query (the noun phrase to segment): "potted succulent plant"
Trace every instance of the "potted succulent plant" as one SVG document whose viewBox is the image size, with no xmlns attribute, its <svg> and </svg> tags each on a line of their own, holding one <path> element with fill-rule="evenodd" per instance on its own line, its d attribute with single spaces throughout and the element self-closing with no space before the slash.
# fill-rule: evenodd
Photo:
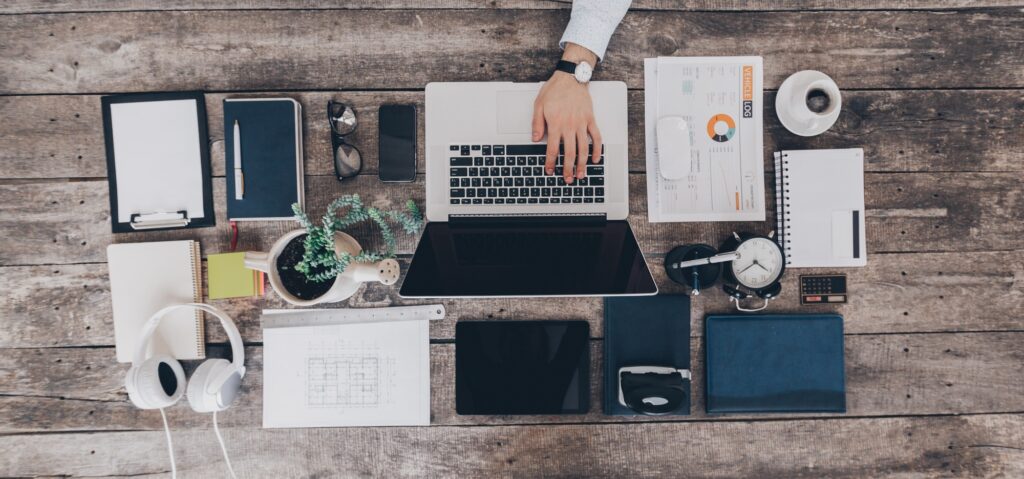
<svg viewBox="0 0 1024 479">
<path fill-rule="evenodd" d="M 288 302 L 301 306 L 344 300 L 353 295 L 363 282 L 376 281 L 393 285 L 399 277 L 399 264 L 393 259 L 396 241 L 391 223 L 397 224 L 406 234 L 416 234 L 423 226 L 423 217 L 413 201 L 409 199 L 404 211 L 387 211 L 365 206 L 358 195 L 345 195 L 331 203 L 319 224 L 313 223 L 297 204 L 292 206 L 296 219 L 303 228 L 294 230 L 281 237 L 267 253 L 246 252 L 246 267 L 266 272 L 274 290 Z M 364 251 L 356 240 L 343 231 L 364 222 L 374 223 L 384 240 L 384 250 L 377 252 Z"/>
</svg>

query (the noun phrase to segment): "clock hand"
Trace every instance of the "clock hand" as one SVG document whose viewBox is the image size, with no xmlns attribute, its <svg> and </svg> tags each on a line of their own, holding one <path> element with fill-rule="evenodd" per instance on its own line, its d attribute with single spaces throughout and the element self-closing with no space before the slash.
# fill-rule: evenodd
<svg viewBox="0 0 1024 479">
<path fill-rule="evenodd" d="M 766 268 L 755 261 L 753 264 L 756 265 L 766 272 L 768 273 L 772 272 Z"/>
<path fill-rule="evenodd" d="M 753 263 L 745 268 L 738 273 L 741 274 L 745 272 L 754 266 L 760 266 L 755 260 Z"/>
</svg>

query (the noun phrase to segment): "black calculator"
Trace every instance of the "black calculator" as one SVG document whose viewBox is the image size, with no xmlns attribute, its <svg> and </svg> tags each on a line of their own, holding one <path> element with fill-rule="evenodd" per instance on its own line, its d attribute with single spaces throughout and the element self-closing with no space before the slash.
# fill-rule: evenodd
<svg viewBox="0 0 1024 479">
<path fill-rule="evenodd" d="M 800 275 L 800 300 L 802 305 L 815 304 L 842 304 L 847 302 L 847 279 L 845 274 L 830 274 L 826 275 Z"/>
</svg>

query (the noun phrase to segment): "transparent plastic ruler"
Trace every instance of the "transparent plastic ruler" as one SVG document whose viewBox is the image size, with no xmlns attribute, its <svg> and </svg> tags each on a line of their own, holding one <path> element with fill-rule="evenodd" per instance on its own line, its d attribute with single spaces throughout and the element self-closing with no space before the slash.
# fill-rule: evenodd
<svg viewBox="0 0 1024 479">
<path fill-rule="evenodd" d="M 383 322 L 420 320 L 439 320 L 445 318 L 445 308 L 442 304 L 375 308 L 304 309 L 287 309 L 263 310 L 262 323 L 264 328 L 281 328 Z"/>
</svg>

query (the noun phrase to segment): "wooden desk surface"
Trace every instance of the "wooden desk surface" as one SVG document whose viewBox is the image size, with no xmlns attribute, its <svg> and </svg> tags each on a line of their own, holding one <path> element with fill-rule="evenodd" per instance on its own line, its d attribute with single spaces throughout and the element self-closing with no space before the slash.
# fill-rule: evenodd
<svg viewBox="0 0 1024 479">
<path fill-rule="evenodd" d="M 865 150 L 869 266 L 848 270 L 851 302 L 835 309 L 845 316 L 849 412 L 843 415 L 706 416 L 702 411 L 701 317 L 730 309 L 722 294 L 703 296 L 693 307 L 694 415 L 685 418 L 625 419 L 600 415 L 601 301 L 597 299 L 445 300 L 449 318 L 431 327 L 432 427 L 410 428 L 261 430 L 261 307 L 282 307 L 280 299 L 213 301 L 236 317 L 247 345 L 248 371 L 240 401 L 220 417 L 235 467 L 243 477 L 460 476 L 944 477 L 949 476 L 1024 477 L 1024 41 L 1024 2 L 1017 0 L 812 0 L 707 0 L 687 2 L 635 0 L 595 77 L 627 81 L 630 90 L 631 221 L 664 293 L 682 293 L 659 268 L 665 252 L 678 243 L 718 241 L 735 228 L 766 232 L 770 224 L 648 224 L 644 180 L 642 58 L 660 55 L 764 55 L 765 63 L 766 164 L 776 148 L 861 147 Z M 377 1 L 273 0 L 172 0 L 156 3 L 139 0 L 9 0 L 0 6 L 0 437 L 0 476 L 109 476 L 168 475 L 169 467 L 159 413 L 134 409 L 123 390 L 124 365 L 115 362 L 105 247 L 115 242 L 197 238 L 205 254 L 227 251 L 230 231 L 224 216 L 222 98 L 238 95 L 289 95 L 304 104 L 308 209 L 315 213 L 340 194 L 358 193 L 377 206 L 394 206 L 409 197 L 423 202 L 423 177 L 413 184 L 381 186 L 376 177 L 377 107 L 384 102 L 422 103 L 427 81 L 544 80 L 557 55 L 557 41 L 569 16 L 568 3 L 539 0 L 398 0 L 383 8 Z M 166 233 L 111 235 L 99 97 L 110 92 L 206 90 L 218 226 Z M 593 411 L 585 416 L 461 417 L 454 412 L 453 332 L 456 320 L 489 318 L 567 318 L 589 320 L 593 335 Z M 800 139 L 782 129 L 773 111 L 774 91 L 788 74 L 803 69 L 823 69 L 844 89 L 843 112 L 836 126 L 818 138 Z M 183 401 L 169 411 L 181 477 L 224 477 L 225 468 L 207 416 L 193 413 Z M 361 126 L 352 139 L 370 162 L 360 178 L 339 184 L 331 175 L 329 131 L 322 112 L 330 97 L 357 105 Z M 295 225 L 283 222 L 242 225 L 240 250 L 262 250 Z M 392 288 L 365 288 L 346 305 L 364 307 L 405 304 Z M 775 311 L 827 311 L 797 305 L 795 271 L 788 275 Z M 210 322 L 211 354 L 223 354 L 225 336 Z M 400 240 L 403 265 L 408 263 L 414 240 Z"/>
</svg>

